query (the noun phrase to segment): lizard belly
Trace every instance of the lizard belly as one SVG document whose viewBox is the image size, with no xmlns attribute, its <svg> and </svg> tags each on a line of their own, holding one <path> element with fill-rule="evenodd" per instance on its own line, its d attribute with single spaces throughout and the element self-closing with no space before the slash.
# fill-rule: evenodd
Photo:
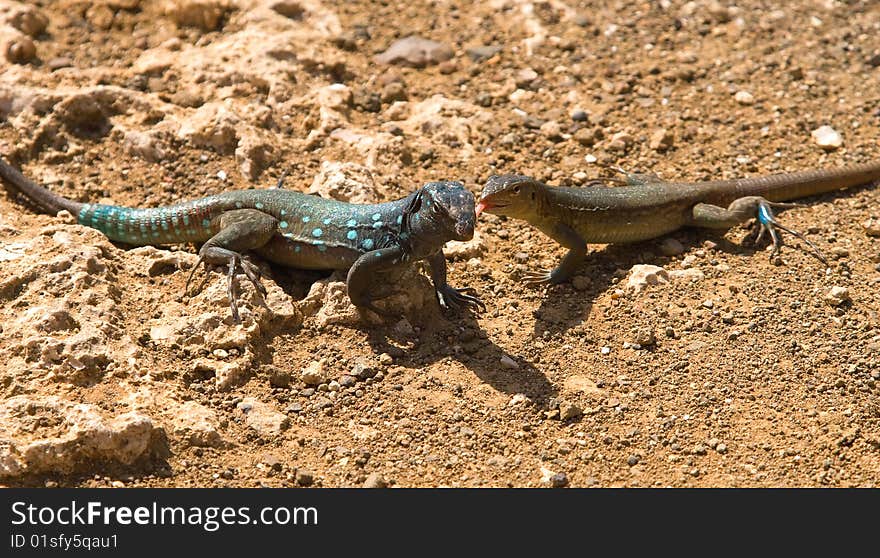
<svg viewBox="0 0 880 558">
<path fill-rule="evenodd" d="M 329 243 L 317 244 L 313 241 L 303 241 L 277 234 L 269 242 L 256 251 L 260 256 L 274 263 L 287 267 L 302 269 L 324 270 L 331 269 L 348 269 L 363 252 L 349 246 Z"/>
<path fill-rule="evenodd" d="M 682 212 L 649 212 L 633 211 L 628 214 L 621 214 L 602 216 L 596 216 L 588 221 L 582 221 L 573 227 L 584 239 L 588 243 L 625 243 L 643 241 L 661 236 L 679 229 L 688 223 L 687 216 Z"/>
</svg>

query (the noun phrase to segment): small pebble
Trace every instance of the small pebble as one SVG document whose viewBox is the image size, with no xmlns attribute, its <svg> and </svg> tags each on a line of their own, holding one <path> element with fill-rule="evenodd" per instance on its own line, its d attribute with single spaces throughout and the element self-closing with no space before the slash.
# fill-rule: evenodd
<svg viewBox="0 0 880 558">
<path fill-rule="evenodd" d="M 862 223 L 862 226 L 865 232 L 869 236 L 876 237 L 880 237 L 880 219 L 874 218 L 870 218 Z"/>
<path fill-rule="evenodd" d="M 581 291 L 587 290 L 591 285 L 591 281 L 588 277 L 577 275 L 572 280 L 572 285 L 576 290 Z"/>
<path fill-rule="evenodd" d="M 811 132 L 811 135 L 817 145 L 827 151 L 832 151 L 837 149 L 843 145 L 843 140 L 840 134 L 830 126 L 824 125 Z"/>
<path fill-rule="evenodd" d="M 661 252 L 666 256 L 676 256 L 682 254 L 685 250 L 685 249 L 681 242 L 673 238 L 665 238 L 661 243 L 659 247 Z"/>
<path fill-rule="evenodd" d="M 851 300 L 847 287 L 835 286 L 824 296 L 824 301 L 831 306 L 839 306 Z"/>
<path fill-rule="evenodd" d="M 754 104 L 755 100 L 753 95 L 746 91 L 741 90 L 736 92 L 734 98 L 739 104 L 744 105 L 750 105 Z"/>
<path fill-rule="evenodd" d="M 674 143 L 674 137 L 672 133 L 665 129 L 657 129 L 651 136 L 649 140 L 649 147 L 653 150 L 660 152 L 666 151 L 672 147 Z"/>
<path fill-rule="evenodd" d="M 339 378 L 338 382 L 340 386 L 345 387 L 350 387 L 356 385 L 357 378 L 353 376 L 349 375 L 344 375 Z"/>
<path fill-rule="evenodd" d="M 387 482 L 384 478 L 381 473 L 375 472 L 368 475 L 363 485 L 364 488 L 387 488 Z"/>
<path fill-rule="evenodd" d="M 556 473 L 550 477 L 550 483 L 553 488 L 563 488 L 569 485 L 569 481 L 567 476 L 564 472 Z"/>
<path fill-rule="evenodd" d="M 312 485 L 314 481 L 314 477 L 312 472 L 308 470 L 304 469 L 298 469 L 295 478 L 297 483 L 302 486 L 308 486 Z"/>
<path fill-rule="evenodd" d="M 562 421 L 575 418 L 580 417 L 583 413 L 582 409 L 577 405 L 573 403 L 565 402 L 560 403 L 559 412 L 560 413 L 559 418 Z"/>
<path fill-rule="evenodd" d="M 502 366 L 508 369 L 519 369 L 519 364 L 513 359 L 509 355 L 504 355 L 500 357 L 500 362 Z"/>
<path fill-rule="evenodd" d="M 584 122 L 588 120 L 588 114 L 584 110 L 580 109 L 574 109 L 571 114 L 571 120 L 578 122 Z"/>
</svg>

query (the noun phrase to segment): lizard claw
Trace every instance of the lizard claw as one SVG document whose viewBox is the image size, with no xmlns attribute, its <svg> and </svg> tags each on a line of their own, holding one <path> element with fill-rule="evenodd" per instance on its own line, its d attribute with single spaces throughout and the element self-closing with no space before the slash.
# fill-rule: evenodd
<svg viewBox="0 0 880 558">
<path fill-rule="evenodd" d="M 267 290 L 260 280 L 262 276 L 259 267 L 245 259 L 241 259 L 240 265 L 245 274 L 254 286 L 257 291 L 265 298 L 267 295 Z"/>
<path fill-rule="evenodd" d="M 766 232 L 771 238 L 773 249 L 770 254 L 770 260 L 779 255 L 784 244 L 777 229 L 787 232 L 803 241 L 808 247 L 812 249 L 810 253 L 827 267 L 829 263 L 817 246 L 802 234 L 781 224 L 776 218 L 772 210 L 774 208 L 785 209 L 799 207 L 803 207 L 803 204 L 791 203 L 776 203 L 763 200 L 758 205 L 757 226 L 757 234 L 755 238 L 755 243 L 759 242 L 763 237 Z"/>
<path fill-rule="evenodd" d="M 523 274 L 521 280 L 522 284 L 533 286 L 548 285 L 553 282 L 551 270 L 542 269 L 535 271 L 528 271 Z"/>
<path fill-rule="evenodd" d="M 193 267 L 189 275 L 185 284 L 184 291 L 184 296 L 193 296 L 197 294 L 204 288 L 204 281 L 194 293 L 190 293 L 190 285 L 193 278 L 197 270 L 204 264 L 205 271 L 205 275 L 207 275 L 209 271 L 209 267 L 203 256 L 200 255 L 196 263 Z"/>
<path fill-rule="evenodd" d="M 477 297 L 475 288 L 469 287 L 458 289 L 446 285 L 441 289 L 436 290 L 438 301 L 441 307 L 445 310 L 459 310 L 466 308 L 478 312 L 486 312 L 486 305 Z"/>
</svg>

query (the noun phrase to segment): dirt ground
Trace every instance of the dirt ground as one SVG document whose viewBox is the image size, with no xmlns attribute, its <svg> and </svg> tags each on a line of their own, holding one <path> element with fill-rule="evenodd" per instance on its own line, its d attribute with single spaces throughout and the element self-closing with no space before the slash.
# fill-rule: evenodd
<svg viewBox="0 0 880 558">
<path fill-rule="evenodd" d="M 425 280 L 413 277 L 400 300 L 408 317 L 390 325 L 359 319 L 345 299 L 339 276 L 267 267 L 268 309 L 246 299 L 244 324 L 231 323 L 222 273 L 211 274 L 204 293 L 191 299 L 181 296 L 197 247 L 134 248 L 114 243 L 66 218 L 38 214 L 7 189 L 0 196 L 0 481 L 7 486 L 123 486 L 664 487 L 877 486 L 880 478 L 880 237 L 880 190 L 869 185 L 805 200 L 806 206 L 783 213 L 783 223 L 808 235 L 831 259 L 827 270 L 791 237 L 780 263 L 749 242 L 747 226 L 719 235 L 695 229 L 633 245 L 594 246 L 575 283 L 536 289 L 517 282 L 523 270 L 554 266 L 564 250 L 522 221 L 481 215 L 478 240 L 450 252 L 450 284 L 475 287 L 488 307 L 486 314 L 442 314 Z M 516 172 L 565 186 L 612 174 L 609 165 L 693 181 L 845 165 L 880 158 L 880 3 L 864 0 L 761 1 L 517 0 L 407 2 L 334 0 L 35 1 L 0 1 L 0 153 L 35 180 L 75 200 L 152 207 L 236 188 L 270 188 L 286 170 L 285 187 L 362 201 L 397 199 L 429 180 L 459 179 L 476 195 L 491 174 Z M 394 41 L 412 34 L 450 47 L 422 67 L 376 60 Z M 631 288 L 631 267 L 646 264 L 678 272 L 666 282 Z M 822 148 L 811 133 L 825 124 L 841 134 L 842 146 Z"/>
</svg>

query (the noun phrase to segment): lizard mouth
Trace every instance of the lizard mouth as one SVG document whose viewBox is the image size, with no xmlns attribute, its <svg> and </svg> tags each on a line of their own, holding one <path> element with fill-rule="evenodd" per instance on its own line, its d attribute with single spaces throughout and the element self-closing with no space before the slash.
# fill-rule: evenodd
<svg viewBox="0 0 880 558">
<path fill-rule="evenodd" d="M 505 207 L 508 204 L 502 204 L 494 203 L 484 200 L 480 200 L 475 209 L 475 213 L 478 218 L 482 212 Z"/>
</svg>

